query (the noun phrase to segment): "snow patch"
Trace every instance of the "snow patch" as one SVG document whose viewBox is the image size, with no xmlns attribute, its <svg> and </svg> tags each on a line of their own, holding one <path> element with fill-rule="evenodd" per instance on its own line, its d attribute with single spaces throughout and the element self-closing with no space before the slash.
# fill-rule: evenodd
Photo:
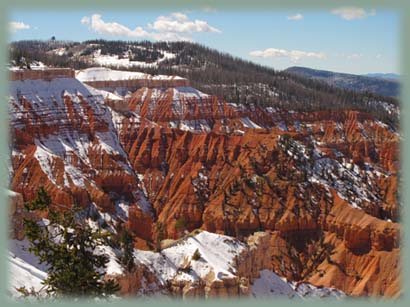
<svg viewBox="0 0 410 307">
<path fill-rule="evenodd" d="M 241 121 L 244 127 L 247 128 L 261 129 L 262 127 L 258 125 L 252 121 L 247 117 L 243 118 L 240 118 Z"/>
<path fill-rule="evenodd" d="M 286 296 L 289 298 L 326 298 L 326 297 L 339 299 L 347 297 L 345 293 L 334 288 L 317 287 L 307 283 L 301 283 L 289 282 L 284 278 L 279 276 L 273 272 L 267 269 L 260 271 L 260 277 L 256 279 L 251 287 L 251 295 L 257 298 L 267 298 L 277 296 Z"/>
</svg>

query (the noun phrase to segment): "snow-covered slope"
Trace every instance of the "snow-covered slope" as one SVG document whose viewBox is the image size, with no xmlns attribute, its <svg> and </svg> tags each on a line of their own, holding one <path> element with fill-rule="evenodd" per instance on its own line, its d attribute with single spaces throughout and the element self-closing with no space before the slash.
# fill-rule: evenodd
<svg viewBox="0 0 410 307">
<path fill-rule="evenodd" d="M 259 278 L 255 280 L 251 288 L 251 293 L 253 297 L 260 298 L 267 298 L 277 296 L 286 296 L 290 298 L 322 298 L 327 297 L 342 298 L 346 297 L 345 293 L 334 288 L 316 287 L 310 284 L 304 283 L 297 284 L 293 282 L 287 282 L 285 278 L 282 278 L 270 270 L 261 270 Z"/>
<path fill-rule="evenodd" d="M 76 72 L 76 78 L 83 82 L 92 81 L 98 81 L 121 80 L 146 79 L 158 80 L 185 79 L 177 76 L 157 75 L 150 75 L 145 73 L 130 71 L 113 70 L 108 68 L 102 67 L 93 67 L 91 68 L 84 69 Z"/>
<path fill-rule="evenodd" d="M 43 280 L 47 278 L 47 266 L 44 264 L 39 264 L 38 258 L 26 249 L 31 245 L 26 239 L 21 241 L 15 240 L 11 240 L 9 243 L 9 248 L 7 260 L 8 264 L 8 278 L 9 282 L 8 289 L 9 293 L 14 297 L 19 297 L 21 294 L 16 290 L 21 287 L 25 287 L 29 291 L 32 287 L 35 291 L 44 290 Z M 117 262 L 116 253 L 111 247 L 105 246 L 103 247 L 99 247 L 96 253 L 104 253 L 109 257 L 109 261 L 107 264 L 106 273 L 111 275 L 114 274 L 123 274 L 123 267 Z"/>
<path fill-rule="evenodd" d="M 47 277 L 46 266 L 39 264 L 37 258 L 25 249 L 29 246 L 29 242 L 25 240 L 22 241 L 12 240 L 9 243 L 9 249 L 7 258 L 8 266 L 8 274 L 9 283 L 8 290 L 11 295 L 17 297 L 20 295 L 16 288 L 25 287 L 28 289 L 34 288 L 35 291 L 39 291 L 43 287 L 42 282 Z"/>
</svg>

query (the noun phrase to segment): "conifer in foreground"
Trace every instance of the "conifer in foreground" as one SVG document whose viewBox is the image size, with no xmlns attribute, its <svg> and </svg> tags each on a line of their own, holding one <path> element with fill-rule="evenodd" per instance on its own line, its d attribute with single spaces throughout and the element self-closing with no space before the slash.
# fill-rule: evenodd
<svg viewBox="0 0 410 307">
<path fill-rule="evenodd" d="M 40 188 L 36 199 L 24 205 L 27 211 L 39 210 L 47 214 L 48 222 L 36 222 L 28 219 L 24 220 L 26 238 L 32 244 L 27 250 L 38 257 L 40 263 L 46 263 L 48 276 L 43 282 L 45 291 L 49 297 L 107 297 L 119 291 L 120 287 L 112 279 L 104 280 L 105 269 L 109 260 L 107 256 L 102 253 L 94 253 L 98 247 L 105 245 L 107 235 L 92 229 L 80 216 L 80 209 L 76 206 L 62 209 L 51 203 L 51 199 L 44 189 Z M 24 295 L 24 288 L 18 290 Z"/>
</svg>

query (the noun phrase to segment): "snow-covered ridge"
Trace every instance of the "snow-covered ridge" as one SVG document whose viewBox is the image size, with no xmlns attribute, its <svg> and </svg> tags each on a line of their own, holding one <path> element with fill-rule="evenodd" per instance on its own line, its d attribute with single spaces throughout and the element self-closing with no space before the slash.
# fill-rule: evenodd
<svg viewBox="0 0 410 307">
<path fill-rule="evenodd" d="M 76 71 L 76 78 L 83 82 L 92 81 L 109 81 L 132 80 L 144 79 L 155 80 L 187 80 L 178 76 L 158 75 L 152 75 L 144 73 L 139 72 L 129 71 L 113 70 L 108 68 L 102 67 L 93 67 L 85 69 Z"/>
<path fill-rule="evenodd" d="M 98 96 L 97 99 L 101 97 L 101 93 L 97 90 L 85 84 L 74 78 L 58 78 L 50 80 L 18 80 L 10 82 L 9 93 L 12 99 L 17 102 L 19 99 L 23 97 L 34 104 L 46 104 L 50 107 L 49 103 L 55 101 L 59 104 L 62 104 L 64 95 L 69 94 L 78 96 L 80 95 L 86 98 L 94 96 Z"/>
</svg>

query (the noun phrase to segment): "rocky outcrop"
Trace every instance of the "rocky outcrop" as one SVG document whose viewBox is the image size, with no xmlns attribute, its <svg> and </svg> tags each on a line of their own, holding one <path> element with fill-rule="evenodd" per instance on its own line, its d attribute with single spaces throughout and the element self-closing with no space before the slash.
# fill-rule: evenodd
<svg viewBox="0 0 410 307">
<path fill-rule="evenodd" d="M 204 297 L 209 298 L 222 297 L 234 297 L 249 296 L 250 292 L 250 285 L 255 279 L 259 277 L 260 271 L 264 269 L 271 269 L 270 252 L 270 238 L 269 234 L 262 232 L 257 232 L 247 239 L 246 249 L 239 254 L 235 260 L 235 276 L 221 276 L 217 278 L 212 270 L 206 275 L 204 279 L 193 283 L 186 283 L 179 281 L 171 282 L 171 288 L 173 293 L 185 298 L 190 297 Z"/>
<path fill-rule="evenodd" d="M 138 262 L 135 271 L 114 277 L 123 287 L 121 291 L 128 296 L 139 295 L 148 289 L 158 292 L 167 292 L 172 296 L 185 298 L 248 297 L 250 293 L 250 287 L 253 281 L 258 278 L 261 270 L 271 269 L 270 254 L 270 234 L 262 232 L 256 233 L 249 237 L 246 244 L 242 244 L 235 240 L 224 236 L 213 235 L 209 238 L 206 234 L 202 237 L 197 237 L 198 232 L 194 232 L 162 249 L 162 254 L 168 260 L 151 263 L 148 267 L 145 263 Z M 202 246 L 209 243 L 211 248 L 217 246 L 221 249 L 228 247 L 238 247 L 227 253 L 233 255 L 231 272 L 220 272 L 218 266 L 223 261 L 231 261 L 223 258 L 226 253 L 220 249 L 221 254 L 216 261 L 212 255 L 215 251 L 202 250 L 201 260 L 194 260 L 188 255 L 181 258 L 181 263 L 176 262 L 172 256 L 178 248 L 183 249 L 185 244 L 193 244 L 188 242 L 188 238 L 192 238 Z M 176 274 L 163 276 L 161 272 L 172 270 L 174 266 L 179 266 Z M 201 261 L 207 265 L 199 268 L 193 267 L 193 261 Z M 203 239 L 223 241 L 225 245 L 204 242 Z M 152 254 L 146 256 L 145 262 L 156 257 L 162 258 L 158 253 Z"/>
<path fill-rule="evenodd" d="M 256 232 L 248 237 L 246 241 L 248 248 L 245 252 L 241 254 L 237 260 L 237 276 L 247 279 L 249 283 L 253 283 L 254 279 L 259 277 L 259 272 L 264 269 L 272 270 L 271 256 L 272 252 L 271 250 L 270 239 L 271 237 L 269 233 L 263 232 Z"/>
<path fill-rule="evenodd" d="M 327 218 L 324 225 L 324 230 L 334 232 L 338 238 L 342 239 L 346 247 L 353 252 L 360 254 L 372 249 L 380 251 L 380 250 L 391 251 L 399 247 L 399 224 L 388 221 L 384 221 L 368 215 L 361 210 L 357 209 L 346 209 L 346 203 L 335 195 L 334 206 L 330 214 Z"/>
<path fill-rule="evenodd" d="M 112 279 L 119 284 L 121 288 L 119 294 L 124 297 L 129 297 L 139 295 L 151 295 L 156 294 L 159 292 L 167 292 L 167 289 L 161 283 L 156 274 L 149 268 L 143 264 L 139 264 L 132 272 L 127 272 L 123 274 L 111 275 L 105 277 L 108 279 Z"/>
<path fill-rule="evenodd" d="M 179 280 L 171 282 L 171 291 L 174 296 L 185 298 L 232 298 L 245 297 L 249 296 L 249 282 L 247 278 L 229 277 L 223 277 L 220 279 L 216 279 L 212 271 L 205 279 L 193 282 L 187 282 Z"/>
<path fill-rule="evenodd" d="M 151 241 L 153 236 L 153 228 L 154 222 L 152 216 L 148 213 L 144 213 L 139 207 L 133 206 L 129 209 L 128 216 L 128 227 L 131 232 L 136 236 L 144 240 Z"/>
<path fill-rule="evenodd" d="M 141 116 L 157 123 L 165 127 L 179 128 L 183 130 L 209 131 L 213 130 L 218 132 L 225 131 L 230 131 L 230 127 L 239 129 L 247 126 L 239 119 L 242 117 L 246 118 L 250 114 L 242 108 L 229 104 L 225 101 L 203 93 L 191 87 L 170 87 L 168 88 L 142 88 L 135 92 L 130 99 L 129 104 L 130 110 L 135 111 Z M 228 130 L 225 129 L 228 125 Z"/>
<path fill-rule="evenodd" d="M 398 298 L 401 292 L 400 275 L 401 271 L 399 257 L 399 248 L 394 248 L 389 251 L 371 248 L 367 252 L 363 253 L 363 247 L 356 249 L 345 248 L 346 241 L 340 240 L 334 233 L 326 233 L 326 239 L 328 243 L 334 246 L 331 257 L 317 266 L 316 270 L 306 281 L 318 286 L 333 287 L 340 289 L 343 288 L 352 296 L 368 296 L 379 297 L 383 296 L 387 297 Z"/>
</svg>

